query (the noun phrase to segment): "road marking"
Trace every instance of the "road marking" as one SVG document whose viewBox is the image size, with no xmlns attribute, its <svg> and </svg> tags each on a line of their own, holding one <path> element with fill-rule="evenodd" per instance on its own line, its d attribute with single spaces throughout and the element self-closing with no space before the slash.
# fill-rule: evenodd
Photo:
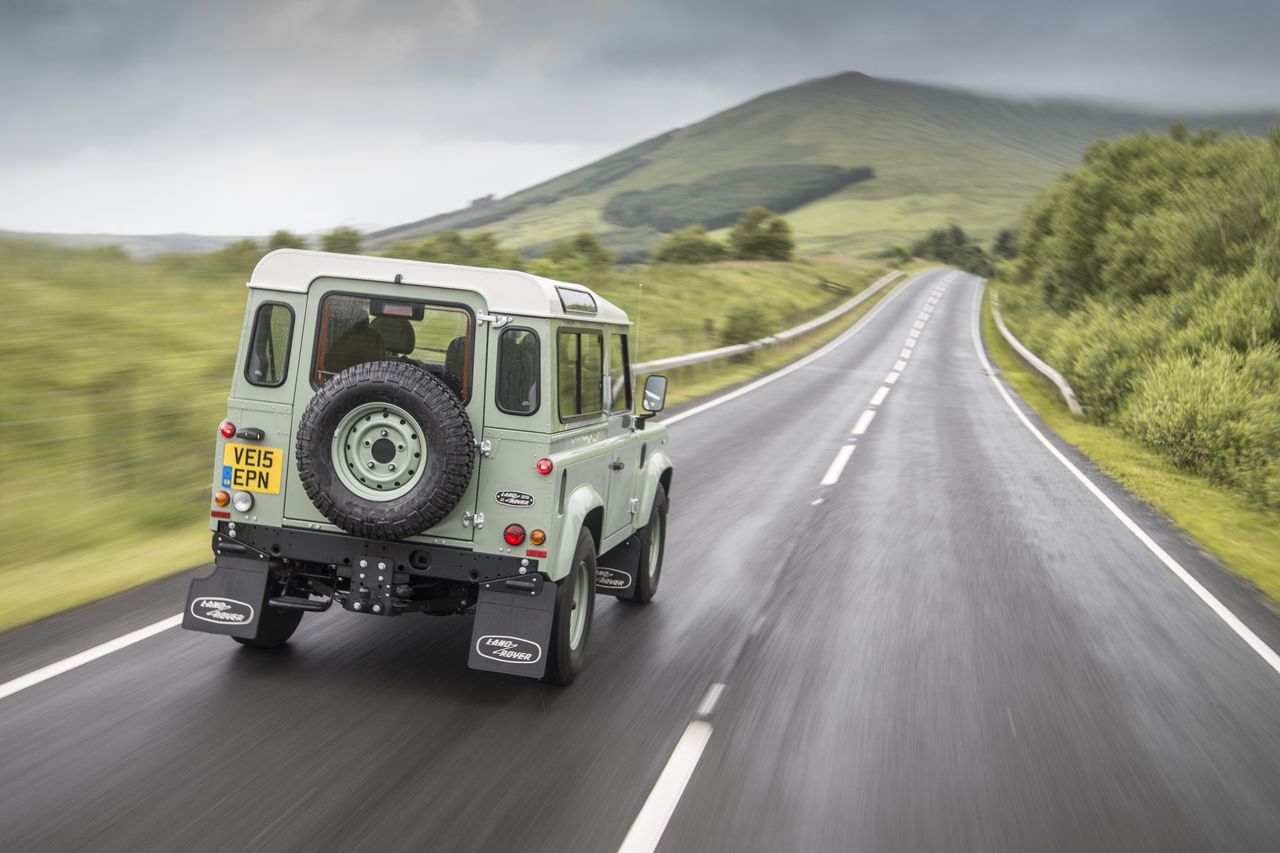
<svg viewBox="0 0 1280 853">
<path fill-rule="evenodd" d="M 182 614 L 177 614 L 81 652 L 4 683 L 0 685 L 0 700 L 9 696 L 132 645 L 167 630 L 179 626 L 182 620 Z"/>
<path fill-rule="evenodd" d="M 702 702 L 699 706 L 696 713 L 701 717 L 708 717 L 712 715 L 720 699 L 726 688 L 725 683 L 713 683 L 709 688 Z"/>
<path fill-rule="evenodd" d="M 819 498 L 812 500 L 810 505 L 815 507 L 823 503 L 824 498 Z"/>
<path fill-rule="evenodd" d="M 886 384 L 890 385 L 895 384 L 900 377 L 900 371 L 894 370 L 889 373 L 884 380 Z"/>
<path fill-rule="evenodd" d="M 905 341 L 905 347 L 909 349 L 914 347 L 916 343 L 915 339 L 910 339 L 910 338 Z"/>
<path fill-rule="evenodd" d="M 1059 450 L 1045 436 L 1023 413 L 998 379 L 982 348 L 979 327 L 979 320 L 984 282 L 978 278 L 979 286 L 975 289 L 971 319 L 971 335 L 976 353 L 987 375 L 1007 404 L 1021 422 L 1058 461 L 1156 557 L 1278 674 L 1280 674 L 1280 656 L 1202 585 Z"/>
<path fill-rule="evenodd" d="M 913 330 L 922 330 L 924 327 L 924 322 L 918 319 L 913 325 Z"/>
<path fill-rule="evenodd" d="M 891 389 L 886 385 L 882 385 L 872 397 L 870 403 L 871 406 L 877 406 L 881 405 Z"/>
<path fill-rule="evenodd" d="M 855 445 L 845 445 L 840 448 L 825 474 L 820 482 L 821 486 L 828 486 L 836 484 L 855 449 Z"/>
<path fill-rule="evenodd" d="M 715 398 L 686 411 L 657 422 L 668 425 L 672 425 L 695 415 L 700 414 L 774 382 L 808 365 L 830 353 L 845 343 L 865 327 L 879 313 L 899 296 L 906 291 L 911 284 L 928 274 L 927 271 L 911 277 L 897 285 L 848 330 L 823 347 L 788 366 L 737 389 Z"/>
<path fill-rule="evenodd" d="M 917 329 L 913 329 L 908 333 L 908 337 L 914 339 L 920 337 L 920 330 Z"/>
<path fill-rule="evenodd" d="M 895 362 L 894 371 L 900 373 L 905 370 L 906 364 L 906 360 L 900 359 Z"/>
<path fill-rule="evenodd" d="M 862 413 L 860 417 L 851 432 L 854 435 L 860 435 L 864 434 L 875 416 L 875 410 L 868 409 Z"/>
<path fill-rule="evenodd" d="M 618 853 L 652 853 L 657 847 L 668 824 L 712 734 L 712 726 L 706 721 L 696 720 L 691 722 L 678 742 L 672 754 L 618 850 Z"/>
<path fill-rule="evenodd" d="M 904 348 L 899 355 L 899 360 L 905 360 L 910 358 L 913 350 Z"/>
</svg>

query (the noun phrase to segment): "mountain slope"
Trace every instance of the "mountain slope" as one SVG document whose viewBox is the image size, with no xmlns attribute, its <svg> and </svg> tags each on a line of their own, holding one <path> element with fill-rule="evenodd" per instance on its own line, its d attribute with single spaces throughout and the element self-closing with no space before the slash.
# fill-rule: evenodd
<svg viewBox="0 0 1280 853">
<path fill-rule="evenodd" d="M 842 170 L 871 169 L 873 178 L 832 184 L 831 191 L 805 201 L 788 213 L 803 251 L 869 251 L 912 240 L 929 227 L 955 222 L 983 236 L 1014 222 L 1022 205 L 1058 173 L 1077 164 L 1085 148 L 1094 141 L 1144 129 L 1164 130 L 1174 121 L 1259 132 L 1280 121 L 1280 114 L 1208 115 L 1163 115 L 1067 101 L 1018 101 L 849 73 L 770 92 L 698 123 L 657 136 L 584 167 L 500 200 L 374 233 L 370 243 L 379 246 L 449 228 L 494 230 L 507 243 L 528 251 L 581 230 L 595 231 L 624 256 L 641 253 L 663 236 L 658 230 L 605 215 L 621 206 L 608 204 L 620 194 L 666 190 L 653 196 L 655 201 L 681 194 L 668 185 L 714 185 L 716 176 L 734 169 L 775 167 L 780 176 L 803 166 Z"/>
</svg>

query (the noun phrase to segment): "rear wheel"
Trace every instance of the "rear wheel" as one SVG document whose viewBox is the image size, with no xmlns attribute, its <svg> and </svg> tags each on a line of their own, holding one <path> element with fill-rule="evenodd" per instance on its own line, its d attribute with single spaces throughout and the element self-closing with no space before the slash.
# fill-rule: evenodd
<svg viewBox="0 0 1280 853">
<path fill-rule="evenodd" d="M 594 580 L 596 569 L 596 550 L 590 532 L 585 529 L 581 532 L 568 575 L 557 584 L 555 613 L 553 619 L 548 664 L 544 679 L 551 684 L 568 685 L 585 666 L 586 652 L 593 615 L 595 597 Z"/>
<path fill-rule="evenodd" d="M 260 622 L 257 638 L 233 638 L 237 643 L 254 648 L 274 648 L 282 645 L 289 640 L 297 628 L 303 615 L 302 610 L 282 610 L 266 605 L 259 616 Z"/>
<path fill-rule="evenodd" d="M 628 600 L 641 604 L 645 604 L 652 600 L 657 591 L 660 579 L 666 536 L 667 501 L 664 489 L 659 485 L 656 492 L 649 522 L 637 535 L 640 541 L 640 557 L 632 592 Z"/>
</svg>

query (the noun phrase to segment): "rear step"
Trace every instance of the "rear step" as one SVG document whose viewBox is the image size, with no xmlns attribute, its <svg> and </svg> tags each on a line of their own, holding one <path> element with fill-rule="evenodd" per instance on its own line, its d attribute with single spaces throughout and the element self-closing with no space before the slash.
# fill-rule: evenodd
<svg viewBox="0 0 1280 853">
<path fill-rule="evenodd" d="M 332 596 L 321 601 L 303 597 L 289 596 L 280 596 L 269 599 L 268 603 L 272 608 L 287 610 L 295 610 L 313 612 L 322 612 L 328 610 L 333 601 Z"/>
</svg>

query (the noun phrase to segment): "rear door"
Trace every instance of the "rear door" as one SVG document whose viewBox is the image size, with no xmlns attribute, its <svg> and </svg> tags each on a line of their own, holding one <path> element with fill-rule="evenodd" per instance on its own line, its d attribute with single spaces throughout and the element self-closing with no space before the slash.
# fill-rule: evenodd
<svg viewBox="0 0 1280 853">
<path fill-rule="evenodd" d="M 468 291 L 321 277 L 312 284 L 305 319 L 309 348 L 303 350 L 294 403 L 295 417 L 299 417 L 325 381 L 352 364 L 385 358 L 411 361 L 439 377 L 462 396 L 475 436 L 482 436 L 489 327 L 476 319 L 488 309 L 480 295 Z M 442 522 L 415 539 L 472 541 L 473 527 L 463 519 L 476 511 L 478 462 L 467 489 L 457 506 Z M 285 503 L 286 522 L 294 525 L 335 529 L 309 500 L 292 465 Z"/>
</svg>

